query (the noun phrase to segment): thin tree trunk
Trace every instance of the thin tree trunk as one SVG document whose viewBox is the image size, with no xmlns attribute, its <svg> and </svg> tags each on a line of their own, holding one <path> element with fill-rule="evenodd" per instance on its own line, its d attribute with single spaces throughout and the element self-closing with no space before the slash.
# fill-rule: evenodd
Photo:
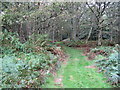
<svg viewBox="0 0 120 90">
<path fill-rule="evenodd" d="M 98 44 L 99 46 L 102 45 L 102 29 L 100 29 L 98 35 Z"/>
<path fill-rule="evenodd" d="M 19 33 L 20 41 L 23 42 L 23 38 L 22 33 L 23 35 L 22 30 L 22 23 L 20 23 L 19 29 Z"/>
<path fill-rule="evenodd" d="M 118 42 L 119 46 L 120 44 L 120 38 L 119 40 L 120 36 L 120 30 L 118 33 L 118 38 L 117 36 Z"/>
<path fill-rule="evenodd" d="M 53 34 L 52 35 L 53 43 L 55 41 L 54 34 L 55 34 L 53 29 Z"/>
<path fill-rule="evenodd" d="M 77 41 L 76 36 L 76 30 L 74 28 L 72 34 L 72 39 L 75 41 Z"/>
<path fill-rule="evenodd" d="M 89 32 L 88 36 L 86 40 L 86 43 L 88 43 L 88 41 L 92 33 L 92 28 L 93 28 L 92 26 Z"/>
<path fill-rule="evenodd" d="M 72 39 L 75 41 L 77 41 L 76 35 L 77 33 L 77 29 L 76 25 L 77 27 L 76 22 L 76 17 L 74 17 L 73 22 L 73 26 Z"/>
<path fill-rule="evenodd" d="M 120 46 L 120 0 L 118 3 L 118 35 L 117 40 L 118 38 L 118 43 Z"/>
<path fill-rule="evenodd" d="M 110 39 L 111 44 L 113 42 L 113 38 L 112 34 L 113 34 L 111 29 L 111 33 L 110 36 L 111 34 Z"/>
<path fill-rule="evenodd" d="M 34 42 L 32 43 L 35 43 L 35 39 L 36 27 L 36 20 L 34 18 L 33 23 L 33 31 L 32 35 L 33 33 L 33 38 Z M 36 17 L 35 16 L 35 18 L 36 18 Z"/>
<path fill-rule="evenodd" d="M 62 35 L 63 34 L 60 34 L 61 42 L 63 38 Z"/>
</svg>

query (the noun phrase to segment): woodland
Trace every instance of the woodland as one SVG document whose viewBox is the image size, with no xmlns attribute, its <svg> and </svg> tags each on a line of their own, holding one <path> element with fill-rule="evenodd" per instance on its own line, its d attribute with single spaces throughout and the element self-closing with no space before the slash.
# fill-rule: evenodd
<svg viewBox="0 0 120 90">
<path fill-rule="evenodd" d="M 0 0 L 0 88 L 119 88 L 120 86 L 120 2 L 49 2 L 45 1 L 41 2 L 3 2 Z"/>
</svg>

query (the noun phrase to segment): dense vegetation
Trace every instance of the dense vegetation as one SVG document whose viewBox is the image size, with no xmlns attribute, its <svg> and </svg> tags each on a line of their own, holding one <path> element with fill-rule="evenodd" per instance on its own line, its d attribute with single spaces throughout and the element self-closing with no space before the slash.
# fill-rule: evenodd
<svg viewBox="0 0 120 90">
<path fill-rule="evenodd" d="M 120 49 L 120 47 L 116 46 L 117 47 L 113 48 L 112 53 L 110 53 L 107 57 L 96 61 L 97 64 L 96 64 L 99 68 L 99 70 L 104 72 L 104 73 L 108 79 L 109 82 L 114 85 L 120 86 L 119 81 L 120 83 L 120 78 L 119 67 L 119 63 L 120 57 L 119 56 L 120 54 L 118 50 Z M 110 51 L 109 47 L 108 50 Z M 107 51 L 106 52 L 107 54 Z"/>
<path fill-rule="evenodd" d="M 115 87 L 120 87 L 120 74 L 119 70 L 120 52 L 120 28 L 119 30 L 120 24 L 120 2 L 73 2 L 28 2 L 0 2 L 0 46 L 0 74 L 1 72 L 0 79 L 0 87 L 5 88 L 39 88 L 44 87 L 46 88 L 51 85 L 51 80 L 48 84 L 50 78 L 61 69 L 65 71 L 61 74 L 65 76 L 64 78 L 62 87 L 90 88 L 94 87 L 97 88 L 98 84 L 94 84 L 91 85 L 91 81 L 89 82 L 84 81 L 82 78 L 89 79 L 89 76 L 91 76 L 90 79 L 94 79 L 92 83 L 95 83 L 98 78 L 101 80 L 96 82 L 100 83 L 100 88 Z M 90 65 L 95 64 L 94 66 L 96 69 L 86 69 L 86 67 L 91 67 L 85 65 Z M 67 60 L 68 64 L 65 69 L 61 67 L 66 60 Z M 108 81 L 104 85 L 103 81 L 104 75 Z M 73 82 L 69 83 L 68 82 L 69 75 L 71 75 L 70 77 Z M 77 58 L 75 62 L 72 61 Z M 66 73 L 68 69 L 69 73 Z M 68 56 L 65 54 L 67 52 Z M 101 74 L 97 73 L 102 72 Z M 75 78 L 75 81 L 72 79 Z M 91 60 L 93 60 L 91 64 Z M 96 72 L 97 68 L 98 72 Z M 75 73 L 72 75 L 70 74 Z"/>
<path fill-rule="evenodd" d="M 12 87 L 16 88 L 25 87 L 29 88 L 32 87 L 40 87 L 44 82 L 45 84 L 46 75 L 50 74 L 48 73 L 54 71 L 61 65 L 59 65 L 62 60 L 60 60 L 61 57 L 59 53 L 58 52 L 63 53 L 61 49 L 55 45 L 50 45 L 47 39 L 47 37 L 46 35 L 38 36 L 37 34 L 33 41 L 32 39 L 33 39 L 32 35 L 26 43 L 21 43 L 17 37 L 11 33 L 10 33 L 6 31 L 4 34 L 2 34 L 1 40 L 2 44 L 0 45 L 2 45 L 0 49 L 1 49 L 1 57 L 0 59 L 2 63 L 2 72 L 1 84 L 0 84 L 2 88 L 8 87 L 8 88 Z M 53 50 L 52 52 L 48 50 Z M 57 52 L 55 52 L 56 49 Z M 56 53 L 56 55 L 53 54 Z"/>
</svg>

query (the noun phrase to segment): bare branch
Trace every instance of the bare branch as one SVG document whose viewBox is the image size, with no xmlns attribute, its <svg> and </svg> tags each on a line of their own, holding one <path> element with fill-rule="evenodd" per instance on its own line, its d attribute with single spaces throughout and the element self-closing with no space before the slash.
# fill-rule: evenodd
<svg viewBox="0 0 120 90">
<path fill-rule="evenodd" d="M 105 3 L 107 2 L 104 2 L 104 6 L 101 12 L 101 16 L 102 16 L 106 8 L 110 3 L 111 2 Z"/>
<path fill-rule="evenodd" d="M 94 14 L 98 21 L 99 21 L 99 19 L 95 12 L 94 11 L 89 5 L 87 1 L 86 3 L 87 5 L 92 12 Z"/>
</svg>

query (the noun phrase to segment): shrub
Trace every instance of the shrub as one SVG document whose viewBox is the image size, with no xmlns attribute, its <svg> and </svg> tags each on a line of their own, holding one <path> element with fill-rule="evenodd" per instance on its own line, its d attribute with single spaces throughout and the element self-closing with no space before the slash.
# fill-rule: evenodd
<svg viewBox="0 0 120 90">
<path fill-rule="evenodd" d="M 53 48 L 53 46 L 52 45 L 48 45 L 47 42 L 48 42 L 47 35 L 41 35 L 37 34 L 30 36 L 27 42 L 23 43 L 20 42 L 19 38 L 17 38 L 17 35 L 10 32 L 5 31 L 2 35 L 0 39 L 1 40 L 1 44 L 0 48 L 1 52 L 0 57 L 1 55 L 0 61 L 2 64 L 2 68 L 1 72 L 0 72 L 2 76 L 0 76 L 0 87 L 5 88 L 23 88 L 21 87 L 28 88 L 40 88 L 42 84 L 44 84 L 47 78 L 46 75 L 49 75 L 52 70 L 58 67 L 59 67 L 60 61 L 58 58 L 62 56 L 58 55 L 60 54 L 56 54 L 56 55 L 50 51 L 48 51 L 48 48 Z M 56 48 L 54 44 L 54 49 Z"/>
<path fill-rule="evenodd" d="M 15 89 L 15 87 L 19 88 L 26 87 L 40 87 L 41 85 L 41 84 L 45 83 L 45 79 L 44 77 L 48 74 L 47 72 L 51 70 L 52 67 L 51 66 L 56 63 L 57 63 L 57 57 L 52 54 L 49 53 L 49 55 L 41 54 L 37 55 L 31 54 L 26 55 L 25 58 L 20 58 L 13 56 L 6 56 L 2 58 L 0 58 L 0 59 L 2 63 L 2 77 L 0 81 L 1 81 L 1 87 L 5 87 L 9 88 L 14 87 Z M 41 70 L 44 70 L 44 73 L 42 74 L 41 75 Z"/>
<path fill-rule="evenodd" d="M 95 48 L 90 50 L 92 54 L 93 53 L 100 54 L 105 56 L 109 56 L 113 51 L 113 48 L 115 47 L 108 46 L 110 47 L 100 46 L 102 47 Z"/>
<path fill-rule="evenodd" d="M 18 37 L 18 34 L 16 33 L 12 33 L 5 30 L 3 34 L 2 32 L 2 36 L 0 38 L 0 42 L 1 42 L 0 47 L 1 53 L 4 55 L 12 53 L 10 54 L 12 54 L 17 51 L 24 51 L 25 47 L 25 43 L 21 43 Z"/>
<path fill-rule="evenodd" d="M 47 42 L 48 44 L 48 40 L 47 35 L 44 35 L 34 34 L 30 36 L 29 36 L 28 40 L 24 43 L 21 43 L 18 37 L 19 37 L 17 33 L 12 33 L 5 30 L 4 33 L 3 32 L 0 38 L 0 48 L 1 52 L 3 55 L 3 56 L 7 54 L 12 54 L 10 53 L 14 54 L 12 53 L 16 54 L 16 52 L 21 52 L 28 53 L 36 51 L 42 52 L 44 51 L 47 46 L 48 48 Z"/>
<path fill-rule="evenodd" d="M 113 50 L 113 53 L 112 53 L 107 57 L 103 59 L 99 60 L 96 60 L 96 65 L 98 66 L 100 71 L 104 72 L 105 76 L 107 77 L 109 82 L 111 82 L 111 84 L 116 85 L 119 87 L 120 87 L 119 83 L 120 81 L 119 65 L 118 61 L 119 63 L 120 60 L 120 55 L 119 57 L 120 53 L 115 47 Z"/>
</svg>

